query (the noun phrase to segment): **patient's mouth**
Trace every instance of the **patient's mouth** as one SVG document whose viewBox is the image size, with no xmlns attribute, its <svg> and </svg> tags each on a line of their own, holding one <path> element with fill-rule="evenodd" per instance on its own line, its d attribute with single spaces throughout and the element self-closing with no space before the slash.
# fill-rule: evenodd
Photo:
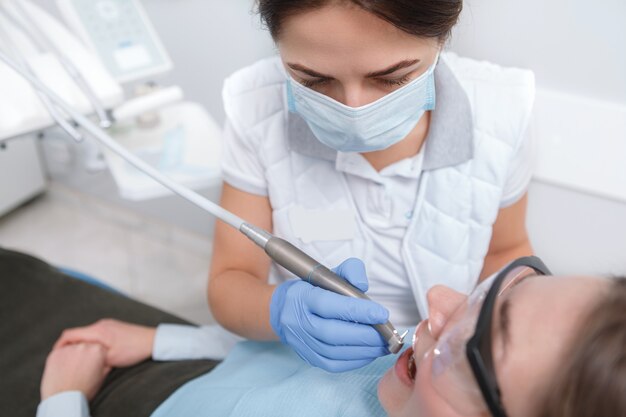
<svg viewBox="0 0 626 417">
<path fill-rule="evenodd" d="M 415 376 L 415 372 L 411 373 L 411 367 L 410 363 L 413 357 L 413 348 L 408 348 L 402 352 L 398 358 L 394 367 L 394 371 L 398 379 L 406 386 L 411 387 L 414 385 L 414 380 L 411 375 Z M 413 362 L 413 367 L 415 364 Z"/>
</svg>

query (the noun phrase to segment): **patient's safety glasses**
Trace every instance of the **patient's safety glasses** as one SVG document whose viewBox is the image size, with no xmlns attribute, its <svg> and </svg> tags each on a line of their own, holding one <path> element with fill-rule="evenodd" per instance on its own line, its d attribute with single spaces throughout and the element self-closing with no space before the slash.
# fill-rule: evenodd
<svg viewBox="0 0 626 417">
<path fill-rule="evenodd" d="M 422 354 L 433 354 L 432 367 L 432 379 L 435 390 L 449 405 L 462 415 L 477 414 L 489 410 L 494 417 L 506 417 L 495 372 L 493 352 L 492 324 L 497 299 L 525 278 L 531 276 L 552 274 L 538 257 L 525 257 L 514 261 L 498 273 L 479 284 L 462 305 L 458 307 L 446 324 L 446 330 L 433 345 L 429 343 L 420 343 L 416 345 L 430 345 L 428 352 L 415 352 L 416 356 Z M 427 329 L 418 329 L 417 338 L 423 337 L 433 337 Z"/>
</svg>

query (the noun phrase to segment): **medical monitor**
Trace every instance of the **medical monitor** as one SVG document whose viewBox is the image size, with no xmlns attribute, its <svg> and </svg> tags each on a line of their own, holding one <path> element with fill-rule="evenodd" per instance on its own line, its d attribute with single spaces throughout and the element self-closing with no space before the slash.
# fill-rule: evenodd
<svg viewBox="0 0 626 417">
<path fill-rule="evenodd" d="M 57 0 L 58 7 L 67 22 L 82 41 L 95 51 L 112 76 L 120 83 L 129 82 L 143 79 L 167 72 L 172 69 L 172 63 L 145 11 L 139 0 Z"/>
</svg>

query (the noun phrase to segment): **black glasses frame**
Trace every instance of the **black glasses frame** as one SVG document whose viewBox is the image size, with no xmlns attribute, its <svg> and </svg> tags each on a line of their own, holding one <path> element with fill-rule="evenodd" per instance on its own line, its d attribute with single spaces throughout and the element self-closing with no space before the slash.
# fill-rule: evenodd
<svg viewBox="0 0 626 417">
<path fill-rule="evenodd" d="M 519 267 L 527 267 L 533 269 L 538 275 L 552 275 L 544 263 L 537 257 L 532 256 L 517 259 L 510 264 L 497 275 L 485 298 L 478 317 L 474 334 L 468 341 L 466 347 L 466 354 L 473 373 L 492 416 L 497 417 L 507 417 L 501 398 L 501 392 L 496 377 L 492 349 L 492 324 L 494 308 L 501 284 L 511 271 Z"/>
</svg>

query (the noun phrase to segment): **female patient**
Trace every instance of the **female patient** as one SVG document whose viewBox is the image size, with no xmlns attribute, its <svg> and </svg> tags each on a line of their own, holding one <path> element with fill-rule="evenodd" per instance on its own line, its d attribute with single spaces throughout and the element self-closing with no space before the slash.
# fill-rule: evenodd
<svg viewBox="0 0 626 417">
<path fill-rule="evenodd" d="M 63 332 L 47 359 L 41 385 L 39 416 L 87 416 L 85 397 L 91 401 L 92 416 L 135 415 L 217 416 L 226 415 L 307 415 L 474 416 L 626 416 L 626 279 L 611 280 L 593 277 L 552 277 L 537 258 L 522 258 L 484 282 L 468 297 L 440 285 L 429 292 L 429 319 L 418 324 L 413 345 L 396 358 L 386 356 L 361 369 L 335 375 L 305 364 L 289 349 L 274 343 L 246 342 L 212 372 L 214 361 L 153 362 L 147 359 L 191 355 L 187 331 L 202 333 L 199 329 L 180 327 L 151 327 L 108 320 Z M 2 320 L 2 341 L 0 356 L 2 375 L 1 392 L 11 400 L 10 415 L 19 416 L 35 410 L 34 378 L 24 380 L 31 368 L 42 371 L 46 348 L 41 346 L 58 327 L 86 324 L 97 315 L 112 316 L 140 323 L 181 321 L 125 298 L 62 276 L 45 264 L 27 256 L 0 250 L 1 314 L 11 312 L 12 321 Z M 178 347 L 171 331 L 181 334 Z M 40 320 L 32 320 L 32 310 Z"/>
</svg>

